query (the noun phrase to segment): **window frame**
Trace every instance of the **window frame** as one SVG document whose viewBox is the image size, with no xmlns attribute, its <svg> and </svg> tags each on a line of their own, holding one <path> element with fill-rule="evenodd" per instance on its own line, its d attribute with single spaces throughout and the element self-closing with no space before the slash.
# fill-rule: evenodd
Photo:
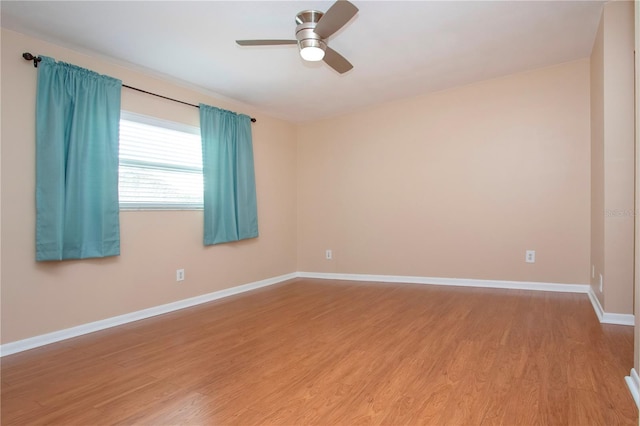
<svg viewBox="0 0 640 426">
<path fill-rule="evenodd" d="M 200 138 L 200 128 L 198 127 L 150 116 L 123 110 L 121 110 L 120 119 L 165 129 L 196 135 Z M 119 199 L 119 211 L 193 211 L 204 210 L 203 199 L 198 203 L 156 203 L 124 202 Z M 197 173 L 198 171 L 202 176 L 202 164 L 199 169 L 184 166 L 156 167 L 159 170 L 168 171 Z M 134 167 L 139 166 L 143 166 L 150 169 L 154 169 L 154 162 L 148 162 L 132 160 L 126 160 L 124 165 Z M 119 194 L 120 192 L 120 169 L 123 164 L 120 155 L 120 150 L 118 156 L 118 176 Z M 119 145 L 121 141 L 119 138 Z"/>
</svg>

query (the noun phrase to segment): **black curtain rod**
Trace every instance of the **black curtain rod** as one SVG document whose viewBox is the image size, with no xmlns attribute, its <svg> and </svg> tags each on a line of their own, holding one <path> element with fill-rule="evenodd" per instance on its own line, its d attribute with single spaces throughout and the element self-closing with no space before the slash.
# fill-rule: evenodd
<svg viewBox="0 0 640 426">
<path fill-rule="evenodd" d="M 172 98 L 161 95 L 144 90 L 124 84 L 122 84 L 122 88 L 123 87 L 154 96 L 175 102 L 190 106 L 197 108 L 200 108 L 199 105 L 194 104 Z M 26 52 L 21 56 L 26 60 L 33 61 L 34 67 L 37 68 L 38 64 L 42 59 L 38 56 L 34 56 L 30 53 Z M 255 123 L 257 121 L 256 118 L 251 117 L 251 122 Z"/>
</svg>

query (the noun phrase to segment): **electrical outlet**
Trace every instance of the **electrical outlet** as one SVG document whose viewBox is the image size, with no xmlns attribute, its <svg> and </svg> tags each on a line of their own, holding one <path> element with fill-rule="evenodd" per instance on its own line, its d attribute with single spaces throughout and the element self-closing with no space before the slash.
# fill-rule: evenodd
<svg viewBox="0 0 640 426">
<path fill-rule="evenodd" d="M 526 250 L 525 258 L 525 262 L 528 263 L 535 263 L 535 254 L 536 256 L 535 250 Z"/>
<path fill-rule="evenodd" d="M 331 249 L 327 249 L 325 253 L 325 256 L 326 260 L 332 260 L 332 251 Z"/>
<path fill-rule="evenodd" d="M 592 265 L 592 278 L 595 278 L 595 265 Z"/>
<path fill-rule="evenodd" d="M 184 269 L 177 269 L 176 272 L 176 281 L 184 281 L 185 277 L 185 273 Z"/>
<path fill-rule="evenodd" d="M 599 290 L 602 294 L 603 290 L 603 275 L 601 274 L 599 274 Z"/>
</svg>

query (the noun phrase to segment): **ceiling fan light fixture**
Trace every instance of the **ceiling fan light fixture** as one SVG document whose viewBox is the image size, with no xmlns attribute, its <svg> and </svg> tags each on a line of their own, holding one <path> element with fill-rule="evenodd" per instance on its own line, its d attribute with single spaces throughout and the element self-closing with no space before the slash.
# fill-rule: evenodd
<svg viewBox="0 0 640 426">
<path fill-rule="evenodd" d="M 321 48 L 317 47 L 308 47 L 301 49 L 300 53 L 302 58 L 307 61 L 315 62 L 316 61 L 321 61 L 324 57 L 325 52 Z"/>
<path fill-rule="evenodd" d="M 327 45 L 320 40 L 314 39 L 306 39 L 300 41 L 300 55 L 305 61 L 309 61 L 313 62 L 320 61 L 324 58 L 326 46 Z"/>
</svg>

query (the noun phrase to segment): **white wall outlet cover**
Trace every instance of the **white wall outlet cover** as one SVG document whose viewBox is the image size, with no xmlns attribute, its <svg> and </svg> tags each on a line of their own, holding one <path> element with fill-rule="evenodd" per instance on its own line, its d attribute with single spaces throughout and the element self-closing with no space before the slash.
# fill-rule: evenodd
<svg viewBox="0 0 640 426">
<path fill-rule="evenodd" d="M 525 257 L 525 262 L 530 263 L 535 263 L 535 254 L 536 256 L 535 250 L 526 250 Z"/>
</svg>

